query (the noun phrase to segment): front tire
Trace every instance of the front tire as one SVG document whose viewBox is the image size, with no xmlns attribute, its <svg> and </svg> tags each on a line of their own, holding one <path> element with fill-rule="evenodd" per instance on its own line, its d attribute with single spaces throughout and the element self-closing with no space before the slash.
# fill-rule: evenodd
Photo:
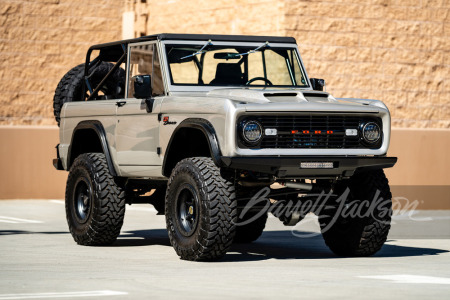
<svg viewBox="0 0 450 300">
<path fill-rule="evenodd" d="M 195 261 L 216 260 L 224 256 L 231 245 L 235 234 L 235 226 L 237 211 L 234 184 L 221 177 L 219 168 L 213 162 L 211 158 L 204 157 L 186 158 L 179 162 L 174 169 L 169 180 L 167 189 L 165 211 L 167 228 L 171 244 L 181 259 Z"/>
<path fill-rule="evenodd" d="M 392 212 L 392 197 L 387 179 L 382 169 L 357 173 L 348 180 L 343 181 L 336 187 L 335 191 L 340 197 L 349 187 L 350 193 L 347 199 L 350 203 L 357 204 L 360 208 L 364 208 L 361 214 L 357 216 L 351 213 L 347 216 L 343 216 L 334 209 L 327 210 L 325 215 L 319 217 L 323 237 L 327 245 L 336 255 L 349 257 L 354 256 L 369 256 L 374 254 L 381 249 L 387 238 L 389 232 Z M 377 201 L 377 205 L 373 205 L 365 208 L 361 205 L 362 201 L 370 201 L 368 203 L 375 203 L 372 201 Z"/>
<path fill-rule="evenodd" d="M 114 242 L 120 233 L 123 222 L 125 211 L 125 194 L 122 188 L 115 182 L 114 178 L 109 171 L 105 155 L 101 153 L 86 153 L 77 157 L 70 169 L 69 175 L 67 180 L 65 206 L 66 204 L 66 216 L 70 232 L 77 243 L 81 245 L 108 245 Z"/>
</svg>

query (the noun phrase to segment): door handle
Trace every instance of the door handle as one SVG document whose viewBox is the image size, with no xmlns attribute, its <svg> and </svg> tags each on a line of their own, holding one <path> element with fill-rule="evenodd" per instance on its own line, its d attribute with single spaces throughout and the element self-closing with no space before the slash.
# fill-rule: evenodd
<svg viewBox="0 0 450 300">
<path fill-rule="evenodd" d="M 127 102 L 122 100 L 123 101 L 117 101 L 116 104 L 119 108 L 120 107 L 124 106 Z"/>
</svg>

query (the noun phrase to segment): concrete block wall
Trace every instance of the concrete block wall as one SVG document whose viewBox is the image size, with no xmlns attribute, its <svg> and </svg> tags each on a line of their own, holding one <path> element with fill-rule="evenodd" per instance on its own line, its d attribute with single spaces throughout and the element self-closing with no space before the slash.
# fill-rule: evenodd
<svg viewBox="0 0 450 300">
<path fill-rule="evenodd" d="M 215 1 L 195 0 L 147 1 L 129 0 L 126 9 L 135 12 L 135 36 L 167 32 L 192 33 L 283 35 L 294 36 L 299 44 L 302 56 L 310 77 L 325 78 L 327 83 L 327 90 L 337 97 L 355 97 L 385 100 L 392 113 L 393 126 L 411 128 L 450 128 L 450 0 L 322 0 L 309 1 L 289 0 L 219 0 Z"/>
<path fill-rule="evenodd" d="M 396 127 L 431 128 L 450 128 L 450 0 L 346 0 L 307 1 L 285 0 L 285 33 L 297 38 L 309 75 L 314 77 L 325 78 L 328 83 L 327 90 L 337 97 L 354 97 L 378 99 L 383 100 L 391 110 L 393 120 L 392 124 Z"/>
<path fill-rule="evenodd" d="M 0 0 L 0 125 L 55 125 L 52 103 L 54 91 L 61 77 L 73 67 L 84 62 L 87 49 L 93 44 L 121 39 L 121 32 L 122 26 L 121 19 L 124 6 L 124 0 Z"/>
<path fill-rule="evenodd" d="M 205 34 L 209 33 L 222 34 L 277 35 L 281 35 L 285 32 L 283 26 L 284 20 L 284 13 L 283 15 L 284 2 L 277 0 L 189 0 L 191 1 L 173 0 L 169 1 L 163 0 L 129 0 L 127 3 L 127 10 L 135 11 L 136 15 L 135 22 L 135 35 L 138 36 L 157 33 L 198 33 Z"/>
<path fill-rule="evenodd" d="M 135 12 L 134 25 L 134 37 L 163 32 L 273 35 L 291 35 L 297 39 L 309 76 L 326 79 L 328 91 L 339 97 L 355 97 L 380 99 L 386 102 L 391 110 L 394 127 L 421 128 L 450 128 L 450 0 L 324 0 L 308 1 L 286 0 L 104 0 L 0 0 L 0 125 L 54 125 L 52 106 L 53 92 L 60 78 L 72 67 L 84 61 L 85 52 L 91 44 L 122 39 L 122 12 Z"/>
</svg>

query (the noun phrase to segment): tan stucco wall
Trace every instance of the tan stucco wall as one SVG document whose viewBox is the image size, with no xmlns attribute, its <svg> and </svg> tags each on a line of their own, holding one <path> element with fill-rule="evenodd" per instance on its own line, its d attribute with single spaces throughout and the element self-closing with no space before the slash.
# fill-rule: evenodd
<svg viewBox="0 0 450 300">
<path fill-rule="evenodd" d="M 450 157 L 449 153 L 450 145 L 450 130 L 444 129 L 436 129 L 432 130 L 426 129 L 406 129 L 394 128 L 392 131 L 391 143 L 388 154 L 399 158 L 395 167 L 390 169 L 386 169 L 386 173 L 392 185 L 407 185 L 411 186 L 426 185 L 446 185 L 450 186 L 450 178 L 449 174 L 450 168 Z"/>
<path fill-rule="evenodd" d="M 64 198 L 65 184 L 67 177 L 67 172 L 58 171 L 52 166 L 52 161 L 56 156 L 56 151 L 55 147 L 59 140 L 59 132 L 57 126 L 0 126 L 0 164 L 1 168 L 0 177 L 0 199 L 59 199 Z"/>
<path fill-rule="evenodd" d="M 55 89 L 61 77 L 73 67 L 84 62 L 87 49 L 93 44 L 121 39 L 121 33 L 122 25 L 121 18 L 124 6 L 124 0 L 0 0 L 0 124 L 39 124 L 43 125 L 54 124 L 52 101 Z"/>
<path fill-rule="evenodd" d="M 64 199 L 65 183 L 68 172 L 55 170 L 52 165 L 52 160 L 56 155 L 55 146 L 58 142 L 58 128 L 54 126 L 0 126 L 0 165 L 3 169 L 0 173 L 0 199 Z M 436 129 L 432 130 L 394 129 L 392 133 L 391 147 L 388 155 L 393 156 L 398 156 L 399 160 L 394 168 L 385 170 L 393 190 L 394 197 L 400 196 L 413 200 L 420 200 L 420 208 L 427 209 L 450 209 L 450 177 L 447 172 L 450 167 L 450 157 L 447 152 L 450 147 L 450 130 Z"/>
</svg>

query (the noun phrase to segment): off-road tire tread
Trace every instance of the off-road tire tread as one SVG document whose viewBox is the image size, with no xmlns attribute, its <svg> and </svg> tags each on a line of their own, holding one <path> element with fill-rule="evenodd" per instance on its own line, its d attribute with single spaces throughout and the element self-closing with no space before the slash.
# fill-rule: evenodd
<svg viewBox="0 0 450 300">
<path fill-rule="evenodd" d="M 124 190 L 115 182 L 114 177 L 110 174 L 104 153 L 86 153 L 77 157 L 72 166 L 67 181 L 75 180 L 73 170 L 80 168 L 86 168 L 93 177 L 92 183 L 95 196 L 93 203 L 93 211 L 88 230 L 84 234 L 79 235 L 74 232 L 69 218 L 69 213 L 70 205 L 68 201 L 71 191 L 66 188 L 66 213 L 70 231 L 74 239 L 78 244 L 91 246 L 98 245 L 108 245 L 113 243 L 119 235 L 124 220 L 126 199 Z"/>
<path fill-rule="evenodd" d="M 235 188 L 233 183 L 221 177 L 219 168 L 213 162 L 211 158 L 205 157 L 194 157 L 181 160 L 175 167 L 168 182 L 168 189 L 166 195 L 166 211 L 167 229 L 169 234 L 170 242 L 181 259 L 193 261 L 208 261 L 217 260 L 224 256 L 232 244 L 235 233 L 235 225 L 237 214 L 237 205 L 235 197 Z M 200 227 L 200 231 L 195 244 L 188 248 L 180 246 L 175 237 L 173 216 L 169 215 L 170 198 L 173 180 L 181 173 L 187 173 L 195 179 L 195 181 L 201 185 L 201 205 L 206 206 L 205 213 L 202 217 L 204 227 Z"/>
</svg>

